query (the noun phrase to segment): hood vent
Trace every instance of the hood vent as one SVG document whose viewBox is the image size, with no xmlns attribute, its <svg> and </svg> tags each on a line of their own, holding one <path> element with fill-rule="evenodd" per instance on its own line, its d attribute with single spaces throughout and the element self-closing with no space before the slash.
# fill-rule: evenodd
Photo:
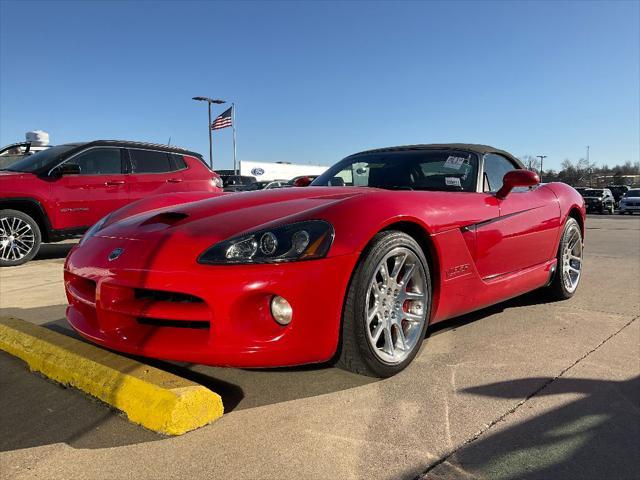
<svg viewBox="0 0 640 480">
<path fill-rule="evenodd" d="M 185 213 L 168 211 L 170 212 L 166 212 L 160 213 L 149 218 L 140 224 L 140 226 L 144 226 L 154 224 L 164 224 L 169 226 L 173 225 L 189 216 Z"/>
</svg>

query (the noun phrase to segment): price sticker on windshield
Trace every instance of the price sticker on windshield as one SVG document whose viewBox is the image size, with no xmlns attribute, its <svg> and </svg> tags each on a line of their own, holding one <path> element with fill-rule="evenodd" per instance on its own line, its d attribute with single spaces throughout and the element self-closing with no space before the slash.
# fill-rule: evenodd
<svg viewBox="0 0 640 480">
<path fill-rule="evenodd" d="M 446 168 L 454 170 L 460 170 L 460 169 L 463 165 L 468 163 L 468 159 L 467 159 L 463 157 L 449 156 L 445 162 L 443 166 Z"/>
</svg>

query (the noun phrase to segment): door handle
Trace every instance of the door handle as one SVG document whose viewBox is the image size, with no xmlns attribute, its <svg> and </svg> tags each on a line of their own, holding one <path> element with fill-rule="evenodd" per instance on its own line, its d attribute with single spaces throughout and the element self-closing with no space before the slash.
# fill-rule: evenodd
<svg viewBox="0 0 640 480">
<path fill-rule="evenodd" d="M 169 178 L 171 179 L 167 179 L 167 183 L 178 183 L 182 182 L 182 179 L 180 178 Z"/>
<path fill-rule="evenodd" d="M 110 180 L 112 181 L 107 181 L 105 182 L 105 186 L 113 186 L 124 185 L 125 181 L 123 180 Z"/>
</svg>

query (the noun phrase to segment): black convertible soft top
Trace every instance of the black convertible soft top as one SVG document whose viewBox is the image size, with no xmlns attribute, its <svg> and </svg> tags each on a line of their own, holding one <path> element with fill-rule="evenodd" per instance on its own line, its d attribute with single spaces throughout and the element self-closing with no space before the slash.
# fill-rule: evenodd
<svg viewBox="0 0 640 480">
<path fill-rule="evenodd" d="M 351 156 L 374 153 L 379 153 L 395 151 L 418 150 L 458 150 L 476 153 L 480 156 L 490 153 L 495 153 L 504 156 L 514 162 L 522 168 L 525 168 L 521 161 L 506 151 L 485 145 L 477 144 L 449 143 L 447 144 L 424 144 L 389 147 L 369 150 L 360 152 Z"/>
</svg>

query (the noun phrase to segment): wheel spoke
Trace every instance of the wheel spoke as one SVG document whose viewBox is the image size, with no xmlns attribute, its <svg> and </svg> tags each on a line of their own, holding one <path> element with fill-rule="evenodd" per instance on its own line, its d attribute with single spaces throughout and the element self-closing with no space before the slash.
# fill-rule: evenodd
<svg viewBox="0 0 640 480">
<path fill-rule="evenodd" d="M 383 322 L 379 322 L 378 324 L 371 335 L 372 340 L 375 345 L 379 340 L 380 336 L 385 329 Z"/>
<path fill-rule="evenodd" d="M 404 312 L 403 317 L 406 320 L 412 323 L 419 323 L 422 321 L 423 317 L 420 315 L 415 314 L 408 312 Z"/>
<path fill-rule="evenodd" d="M 400 281 L 399 282 L 400 285 L 406 286 L 408 282 L 411 278 L 414 272 L 416 265 L 414 264 L 408 264 L 406 269 Z"/>
<path fill-rule="evenodd" d="M 393 343 L 392 336 L 390 328 L 386 327 L 384 328 L 383 328 L 385 340 L 385 345 L 387 348 L 387 353 L 392 357 L 396 356 L 395 355 L 395 351 Z"/>
<path fill-rule="evenodd" d="M 403 267 L 408 256 L 405 252 L 404 254 L 399 255 L 394 258 L 394 264 L 391 275 L 391 278 L 397 281 L 398 275 L 399 275 L 402 268 Z"/>
<path fill-rule="evenodd" d="M 389 275 L 388 273 L 386 264 L 382 264 L 380 267 L 379 271 L 381 275 L 385 282 L 387 282 L 389 279 Z"/>
<path fill-rule="evenodd" d="M 412 300 L 423 300 L 426 294 L 417 292 L 405 291 L 403 296 L 407 299 Z"/>
<path fill-rule="evenodd" d="M 400 324 L 396 324 L 396 330 L 399 342 L 400 342 L 402 351 L 406 351 L 407 349 L 407 340 L 406 340 L 404 332 Z"/>
</svg>

